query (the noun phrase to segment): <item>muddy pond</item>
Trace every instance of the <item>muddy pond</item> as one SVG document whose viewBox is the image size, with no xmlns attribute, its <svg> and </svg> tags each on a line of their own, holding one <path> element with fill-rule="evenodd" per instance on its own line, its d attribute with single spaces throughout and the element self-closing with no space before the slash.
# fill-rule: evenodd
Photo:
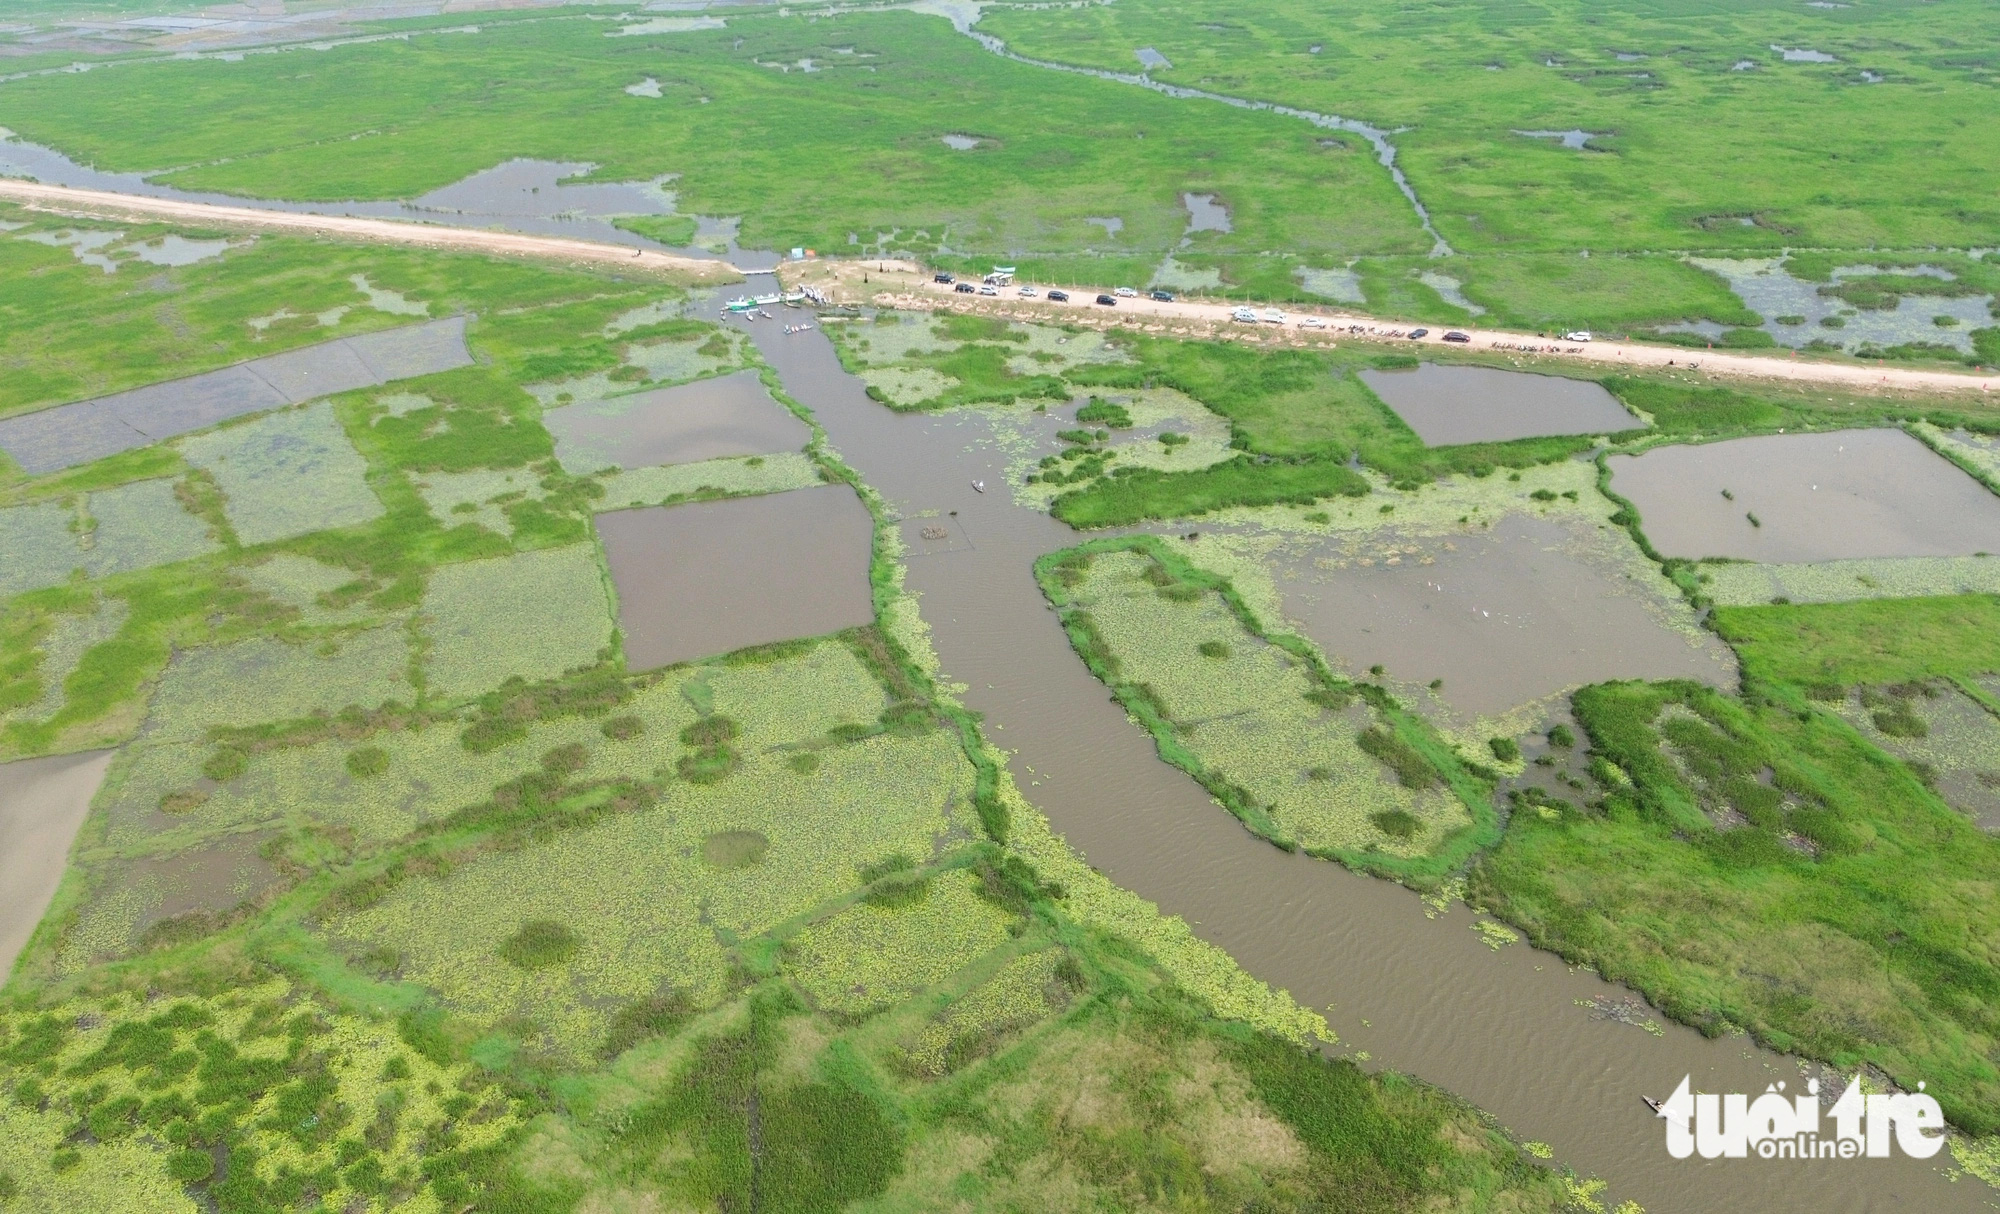
<svg viewBox="0 0 2000 1214">
<path fill-rule="evenodd" d="M 1490 529 L 1444 537 L 1377 533 L 1286 545 L 1275 564 L 1285 609 L 1332 660 L 1359 678 L 1378 663 L 1412 706 L 1429 707 L 1431 701 L 1468 724 L 1594 681 L 1685 678 L 1733 687 L 1737 665 L 1728 647 L 1698 627 L 1684 602 L 1619 532 L 1586 520 L 1557 521 L 1517 514 L 1504 517 Z M 1426 687 L 1434 678 L 1444 682 L 1434 693 Z"/>
<path fill-rule="evenodd" d="M 1615 433 L 1643 428 L 1643 424 L 1598 383 L 1479 367 L 1423 363 L 1413 369 L 1360 371 L 1362 381 L 1431 447 L 1557 435 Z"/>
<path fill-rule="evenodd" d="M 550 410 L 543 414 L 543 423 L 555 438 L 558 460 L 572 473 L 587 474 L 612 466 L 627 469 L 802 449 L 811 438 L 811 430 L 770 395 L 753 369 L 724 376 Z"/>
<path fill-rule="evenodd" d="M 1249 972 L 1326 1011 L 1351 1058 L 1420 1076 L 1478 1103 L 1519 1136 L 1551 1144 L 1557 1162 L 1611 1179 L 1613 1202 L 1630 1197 L 1654 1214 L 1732 1209 L 1841 1211 L 1983 1209 L 1992 1192 L 1967 1180 L 1953 1185 L 1929 1165 L 1898 1157 L 1862 1170 L 1778 1161 L 1674 1162 L 1641 1095 L 1665 1096 L 1686 1074 L 1704 1091 L 1761 1092 L 1772 1079 L 1797 1079 L 1798 1063 L 1738 1039 L 1709 1040 L 1645 1008 L 1631 993 L 1524 945 L 1489 949 L 1462 905 L 1431 919 L 1415 893 L 1323 862 L 1284 853 L 1246 832 L 1184 774 L 1158 760 L 1152 744 L 1076 657 L 1031 574 L 1035 557 L 1077 543 L 1079 534 L 1003 492 L 976 492 L 972 481 L 1003 486 L 1011 454 L 988 418 L 976 411 L 899 415 L 868 399 L 820 331 L 785 335 L 769 324 L 746 326 L 793 396 L 811 408 L 837 448 L 906 520 L 944 532 L 929 550 L 913 546 L 906 568 L 948 680 L 962 682 L 964 703 L 981 714 L 1022 790 L 1083 855 L 1118 884 L 1189 920 L 1200 935 L 1230 952 Z"/>
<path fill-rule="evenodd" d="M 762 496 L 609 512 L 595 518 L 616 587 L 628 668 L 644 670 L 760 644 L 824 634 L 873 622 L 874 614 L 869 572 L 873 533 L 872 517 L 850 486 L 830 485 Z"/>
<path fill-rule="evenodd" d="M 55 894 L 64 872 L 70 846 L 116 753 L 106 750 L 22 760 L 0 765 L 0 986 Z"/>
<path fill-rule="evenodd" d="M 1647 537 L 1664 555 L 1684 558 L 1724 557 L 1774 563 L 1886 557 L 1961 556 L 2000 551 L 2000 499 L 1907 433 L 1892 428 L 1743 438 L 1707 444 L 1658 447 L 1639 456 L 1611 456 L 1612 489 L 1637 505 Z"/>
</svg>

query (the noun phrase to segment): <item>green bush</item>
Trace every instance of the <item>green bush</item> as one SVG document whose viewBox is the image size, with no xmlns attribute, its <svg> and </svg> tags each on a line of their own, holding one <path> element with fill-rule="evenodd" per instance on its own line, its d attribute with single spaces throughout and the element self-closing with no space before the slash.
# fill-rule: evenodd
<svg viewBox="0 0 2000 1214">
<path fill-rule="evenodd" d="M 1488 744 L 1492 753 L 1497 760 L 1510 763 L 1520 759 L 1520 751 L 1518 745 L 1514 739 L 1503 737 L 1495 737 L 1490 739 Z"/>
<path fill-rule="evenodd" d="M 361 747 L 349 752 L 344 761 L 346 769 L 355 778 L 366 778 L 379 775 L 388 770 L 390 759 L 387 751 L 381 747 L 371 745 Z"/>
<path fill-rule="evenodd" d="M 524 922 L 517 931 L 501 944 L 499 952 L 502 957 L 520 969 L 532 971 L 561 965 L 572 959 L 581 948 L 581 938 L 567 926 L 555 920 L 535 919 Z"/>
</svg>

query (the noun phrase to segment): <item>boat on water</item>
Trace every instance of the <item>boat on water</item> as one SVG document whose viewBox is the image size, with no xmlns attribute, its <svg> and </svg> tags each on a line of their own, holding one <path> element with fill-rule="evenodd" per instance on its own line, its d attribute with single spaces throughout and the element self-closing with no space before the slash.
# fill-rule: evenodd
<svg viewBox="0 0 2000 1214">
<path fill-rule="evenodd" d="M 975 480 L 971 482 L 971 486 L 975 491 L 983 494 L 985 491 L 985 486 L 983 480 Z"/>
<path fill-rule="evenodd" d="M 745 312 L 756 306 L 756 302 L 748 296 L 734 298 L 726 302 L 725 309 L 732 312 Z"/>
<path fill-rule="evenodd" d="M 781 302 L 782 294 L 773 292 L 752 297 L 752 302 L 759 306 L 763 306 Z"/>
</svg>

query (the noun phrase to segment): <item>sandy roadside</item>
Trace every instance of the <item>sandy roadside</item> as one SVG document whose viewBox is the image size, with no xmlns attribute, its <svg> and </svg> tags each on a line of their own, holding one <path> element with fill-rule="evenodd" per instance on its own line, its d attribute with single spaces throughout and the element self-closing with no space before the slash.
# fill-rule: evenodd
<svg viewBox="0 0 2000 1214">
<path fill-rule="evenodd" d="M 1824 362 L 1789 354 L 1758 355 L 1603 341 L 1584 343 L 1552 341 L 1535 334 L 1492 329 L 1435 327 L 1414 342 L 1406 335 L 1417 326 L 1334 308 L 1284 306 L 1284 324 L 1232 321 L 1236 308 L 1251 305 L 1261 315 L 1269 305 L 1118 297 L 1114 308 L 1092 303 L 1103 288 L 1083 286 L 1057 287 L 1071 296 L 1067 304 L 1049 303 L 1043 286 L 1035 298 L 1023 298 L 1010 286 L 997 296 L 968 295 L 933 281 L 929 273 L 906 263 L 823 261 L 786 265 L 779 270 L 786 282 L 811 285 L 840 301 L 860 305 L 958 311 L 1019 319 L 1131 328 L 1170 335 L 1239 340 L 1249 343 L 1306 347 L 1353 340 L 1500 353 L 1519 362 L 1572 363 L 1599 369 L 1642 369 L 1708 379 L 1773 381 L 1873 394 L 1906 393 L 1927 396 L 1990 393 L 2000 382 L 2000 370 L 1981 374 Z M 1299 321 L 1311 315 L 1325 321 L 1327 328 L 1301 328 Z M 1444 343 L 1445 331 L 1465 333 L 1469 342 Z"/>
<path fill-rule="evenodd" d="M 304 214 L 246 206 L 238 207 L 55 186 L 0 177 L 0 198 L 64 215 L 121 220 L 170 220 L 208 226 L 286 231 L 435 249 L 519 256 L 574 264 L 615 265 L 626 269 L 665 273 L 711 283 L 740 281 L 742 272 L 726 261 L 700 259 L 591 241 L 521 234 L 498 230 L 461 228 L 404 221 Z"/>
</svg>

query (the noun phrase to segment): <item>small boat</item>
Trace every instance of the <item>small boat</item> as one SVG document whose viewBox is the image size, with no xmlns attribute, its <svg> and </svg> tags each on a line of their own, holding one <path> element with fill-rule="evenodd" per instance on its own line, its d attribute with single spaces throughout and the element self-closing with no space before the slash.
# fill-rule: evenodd
<svg viewBox="0 0 2000 1214">
<path fill-rule="evenodd" d="M 1663 1102 L 1655 1098 L 1647 1096 L 1642 1096 L 1640 1100 L 1657 1116 L 1664 1116 L 1662 1111 L 1663 1107 Z"/>
<path fill-rule="evenodd" d="M 975 491 L 983 494 L 985 490 L 984 482 L 980 480 L 975 480 L 971 482 L 971 486 Z"/>
<path fill-rule="evenodd" d="M 764 319 L 775 319 L 775 317 L 767 311 L 759 307 L 758 314 Z"/>
</svg>

